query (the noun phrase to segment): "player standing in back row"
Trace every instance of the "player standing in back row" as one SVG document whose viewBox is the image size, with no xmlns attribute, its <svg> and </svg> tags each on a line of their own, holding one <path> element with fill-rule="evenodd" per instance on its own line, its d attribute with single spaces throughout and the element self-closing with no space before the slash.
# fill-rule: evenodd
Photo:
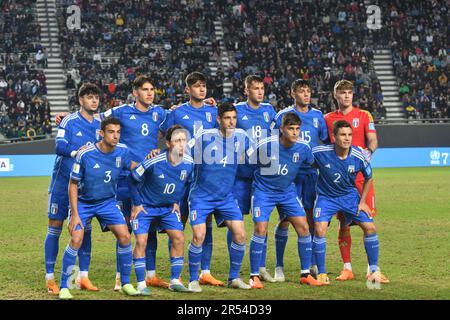
<svg viewBox="0 0 450 320">
<path fill-rule="evenodd" d="M 244 93 L 247 97 L 247 101 L 238 103 L 235 105 L 237 112 L 237 123 L 236 127 L 245 130 L 255 143 L 267 137 L 270 133 L 270 127 L 276 114 L 272 105 L 268 103 L 263 103 L 265 90 L 263 79 L 255 75 L 248 75 L 244 81 Z M 238 167 L 237 175 L 233 189 L 233 193 L 239 204 L 243 215 L 249 214 L 250 210 L 252 183 L 256 166 L 249 164 L 243 164 Z M 276 282 L 266 269 L 267 235 L 262 250 L 259 273 L 260 279 L 269 282 Z M 232 241 L 231 232 L 227 231 L 227 241 L 229 245 Z"/>
<path fill-rule="evenodd" d="M 298 115 L 302 122 L 300 129 L 301 131 L 301 140 L 307 143 L 312 148 L 318 145 L 329 141 L 327 127 L 322 112 L 311 105 L 311 86 L 309 82 L 301 79 L 296 79 L 291 86 L 291 95 L 294 100 L 294 105 L 282 110 L 276 115 L 272 128 L 280 129 L 283 116 L 289 113 L 294 113 Z M 300 169 L 300 173 L 296 178 L 295 183 L 298 197 L 300 198 L 306 213 L 311 235 L 314 236 L 314 222 L 312 213 L 316 196 L 316 187 L 318 175 L 317 169 L 310 166 L 305 166 Z M 284 253 L 288 238 L 288 233 L 289 221 L 281 219 L 275 229 L 275 241 L 276 257 L 275 280 L 279 282 L 285 281 L 283 269 L 283 261 Z M 311 269 L 311 275 L 317 276 L 317 268 L 314 256 L 312 256 Z"/>
<path fill-rule="evenodd" d="M 61 234 L 64 220 L 68 217 L 69 201 L 67 190 L 70 178 L 70 172 L 76 156 L 86 146 L 94 144 L 99 138 L 100 122 L 93 117 L 98 108 L 99 104 L 100 89 L 95 85 L 87 83 L 81 86 L 78 93 L 78 97 L 81 110 L 69 115 L 60 123 L 55 141 L 56 145 L 56 152 L 57 156 L 55 162 L 51 182 L 49 188 L 49 199 L 48 214 L 49 222 L 48 231 L 45 242 L 46 285 L 48 292 L 54 295 L 59 294 L 59 289 L 54 279 L 54 268 L 58 253 L 59 247 L 59 238 Z M 97 287 L 93 286 L 88 277 L 88 272 L 91 256 L 91 224 L 89 223 L 85 226 L 84 233 L 84 240 L 79 252 L 80 279 L 76 281 L 82 290 L 98 291 Z"/>
<path fill-rule="evenodd" d="M 325 119 L 331 141 L 332 142 L 336 141 L 333 132 L 334 124 L 340 120 L 345 120 L 352 126 L 353 134 L 352 145 L 361 148 L 364 155 L 369 162 L 372 155 L 378 147 L 378 144 L 375 126 L 372 115 L 367 111 L 353 106 L 353 83 L 347 80 L 338 80 L 334 86 L 333 94 L 338 104 L 338 109 L 325 115 Z M 339 246 L 342 258 L 344 262 L 344 267 L 341 273 L 336 279 L 342 281 L 354 279 L 351 263 L 351 241 L 350 226 L 345 224 L 344 214 L 338 214 L 337 217 L 340 221 L 339 236 Z M 366 204 L 370 207 L 372 216 L 376 215 L 374 188 L 372 183 L 366 199 Z M 362 193 L 362 188 L 364 180 L 362 173 L 358 173 L 356 180 L 356 186 L 360 194 Z M 382 274 L 382 283 L 389 283 L 389 280 Z"/>
<path fill-rule="evenodd" d="M 165 133 L 171 127 L 176 124 L 180 125 L 187 130 L 192 138 L 200 131 L 217 127 L 217 108 L 204 102 L 207 92 L 207 87 L 206 78 L 201 72 L 193 72 L 188 74 L 185 80 L 186 87 L 186 91 L 189 95 L 190 100 L 173 110 L 168 114 L 166 119 L 160 126 L 161 131 Z M 224 286 L 223 282 L 218 280 L 211 274 L 210 269 L 213 245 L 212 226 L 212 216 L 210 215 L 206 221 L 206 232 L 205 239 L 203 243 L 202 254 L 200 284 L 219 286 Z M 189 215 L 187 205 L 188 189 L 181 205 L 182 222 L 185 224 Z"/>
</svg>

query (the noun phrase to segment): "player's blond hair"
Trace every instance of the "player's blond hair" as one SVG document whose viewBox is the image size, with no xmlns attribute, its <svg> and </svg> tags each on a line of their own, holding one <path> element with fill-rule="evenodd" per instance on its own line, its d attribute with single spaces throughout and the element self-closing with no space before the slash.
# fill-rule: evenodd
<svg viewBox="0 0 450 320">
<path fill-rule="evenodd" d="M 336 82 L 334 86 L 333 92 L 336 94 L 338 90 L 353 90 L 353 84 L 351 81 L 343 79 Z"/>
</svg>

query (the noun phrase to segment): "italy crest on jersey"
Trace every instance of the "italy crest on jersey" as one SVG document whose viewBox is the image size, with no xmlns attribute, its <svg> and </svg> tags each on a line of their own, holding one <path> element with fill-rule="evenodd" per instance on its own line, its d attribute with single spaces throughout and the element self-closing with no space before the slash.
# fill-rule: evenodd
<svg viewBox="0 0 450 320">
<path fill-rule="evenodd" d="M 191 221 L 195 221 L 197 217 L 197 212 L 196 210 L 192 210 L 191 213 Z"/>
<path fill-rule="evenodd" d="M 316 128 L 318 128 L 319 124 L 318 118 L 313 118 L 313 126 Z"/>
<path fill-rule="evenodd" d="M 182 170 L 180 174 L 180 180 L 183 181 L 186 179 L 187 174 L 187 170 Z"/>
<path fill-rule="evenodd" d="M 255 207 L 254 210 L 254 217 L 256 218 L 260 217 L 260 207 Z"/>
<path fill-rule="evenodd" d="M 206 112 L 206 114 L 205 112 L 206 118 L 208 122 L 212 122 L 212 116 L 210 112 Z"/>
<path fill-rule="evenodd" d="M 119 168 L 121 167 L 121 157 L 119 156 L 120 157 L 116 157 L 116 167 Z"/>
<path fill-rule="evenodd" d="M 265 112 L 263 113 L 264 119 L 267 123 L 268 122 L 270 121 L 268 112 Z"/>
<path fill-rule="evenodd" d="M 359 126 L 359 118 L 354 118 L 352 122 L 353 127 L 356 128 Z"/>
<path fill-rule="evenodd" d="M 321 213 L 321 208 L 315 208 L 315 213 L 314 214 L 315 218 L 319 218 Z"/>
<path fill-rule="evenodd" d="M 348 168 L 348 172 L 352 174 L 355 172 L 355 166 L 353 165 L 349 165 Z"/>
<path fill-rule="evenodd" d="M 51 208 L 50 210 L 51 214 L 56 215 L 58 211 L 58 204 L 56 203 L 51 203 Z"/>
<path fill-rule="evenodd" d="M 153 112 L 152 117 L 153 121 L 156 122 L 158 121 L 158 113 L 157 112 Z"/>
<path fill-rule="evenodd" d="M 139 221 L 136 219 L 132 221 L 133 225 L 133 230 L 136 230 L 134 231 L 138 230 L 139 226 Z"/>
<path fill-rule="evenodd" d="M 297 163 L 299 160 L 299 153 L 297 152 L 296 151 L 293 155 L 293 159 L 292 159 L 294 163 Z"/>
<path fill-rule="evenodd" d="M 96 129 L 96 140 L 100 140 L 100 129 Z"/>
</svg>

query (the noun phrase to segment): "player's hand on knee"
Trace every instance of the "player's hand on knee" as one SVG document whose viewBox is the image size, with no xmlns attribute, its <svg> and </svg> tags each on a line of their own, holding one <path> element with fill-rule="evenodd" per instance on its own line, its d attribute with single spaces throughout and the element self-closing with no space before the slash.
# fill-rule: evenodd
<svg viewBox="0 0 450 320">
<path fill-rule="evenodd" d="M 361 201 L 358 206 L 358 210 L 357 215 L 359 215 L 361 211 L 365 212 L 369 217 L 372 217 L 372 213 L 370 207 L 365 203 L 367 202 Z"/>
<path fill-rule="evenodd" d="M 209 104 L 213 106 L 216 106 L 217 104 L 216 100 L 212 97 L 210 97 L 203 100 L 203 102 L 207 104 Z"/>
<path fill-rule="evenodd" d="M 59 125 L 61 121 L 62 121 L 64 117 L 68 115 L 70 113 L 65 112 L 62 112 L 58 113 L 55 117 L 55 122 L 58 126 Z"/>
<path fill-rule="evenodd" d="M 130 220 L 134 220 L 140 212 L 144 212 L 146 215 L 147 213 L 143 206 L 141 205 L 138 206 L 133 206 L 132 209 L 130 217 Z"/>
<path fill-rule="evenodd" d="M 151 151 L 150 152 L 146 157 L 146 160 L 151 159 L 157 156 L 161 151 L 159 148 L 158 149 L 154 149 Z"/>
<path fill-rule="evenodd" d="M 84 228 L 82 223 L 81 220 L 78 215 L 74 216 L 75 215 L 72 215 L 69 223 L 68 226 L 69 233 L 72 235 L 72 232 L 75 231 L 78 225 L 82 228 L 81 229 L 82 231 Z"/>
</svg>

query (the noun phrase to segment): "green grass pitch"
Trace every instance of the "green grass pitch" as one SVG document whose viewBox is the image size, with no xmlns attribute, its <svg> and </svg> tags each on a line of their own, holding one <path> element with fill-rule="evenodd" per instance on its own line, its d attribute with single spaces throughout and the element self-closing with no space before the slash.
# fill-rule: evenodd
<svg viewBox="0 0 450 320">
<path fill-rule="evenodd" d="M 201 294 L 182 294 L 163 289 L 152 289 L 152 297 L 127 298 L 113 290 L 115 271 L 115 242 L 111 233 L 101 233 L 97 221 L 93 225 L 93 248 L 90 277 L 101 291 L 97 293 L 72 291 L 76 299 L 228 299 L 232 300 L 259 299 L 450 299 L 450 168 L 410 168 L 406 169 L 376 169 L 374 175 L 379 214 L 376 218 L 380 243 L 380 268 L 391 280 L 390 284 L 382 286 L 381 290 L 368 290 L 365 281 L 366 262 L 361 229 L 352 226 L 352 261 L 356 280 L 340 283 L 334 280 L 342 266 L 337 243 L 337 224 L 334 218 L 328 235 L 327 266 L 332 286 L 316 288 L 307 287 L 299 285 L 299 259 L 297 254 L 296 237 L 291 226 L 285 258 L 285 272 L 287 281 L 283 283 L 266 284 L 265 289 L 244 291 L 204 286 Z M 47 294 L 44 285 L 44 259 L 43 246 L 47 228 L 47 189 L 50 177 L 0 178 L 0 226 L 0 299 L 56 299 Z M 211 268 L 214 276 L 225 281 L 228 273 L 228 256 L 226 248 L 226 230 L 214 228 L 214 248 Z M 159 235 L 157 259 L 157 273 L 167 280 L 171 271 L 168 261 L 166 235 Z M 273 231 L 277 218 L 277 214 L 272 214 L 269 232 L 267 268 L 273 273 L 275 261 Z M 68 242 L 68 232 L 64 227 L 56 268 L 56 276 L 59 281 L 62 253 Z M 240 275 L 244 280 L 248 280 L 249 264 L 248 247 Z M 246 220 L 247 240 L 252 232 L 252 223 L 248 216 Z M 181 278 L 186 282 L 189 278 L 186 260 Z M 186 246 L 191 237 L 191 231 L 188 225 L 186 233 Z M 134 271 L 131 278 L 135 282 Z"/>
</svg>

